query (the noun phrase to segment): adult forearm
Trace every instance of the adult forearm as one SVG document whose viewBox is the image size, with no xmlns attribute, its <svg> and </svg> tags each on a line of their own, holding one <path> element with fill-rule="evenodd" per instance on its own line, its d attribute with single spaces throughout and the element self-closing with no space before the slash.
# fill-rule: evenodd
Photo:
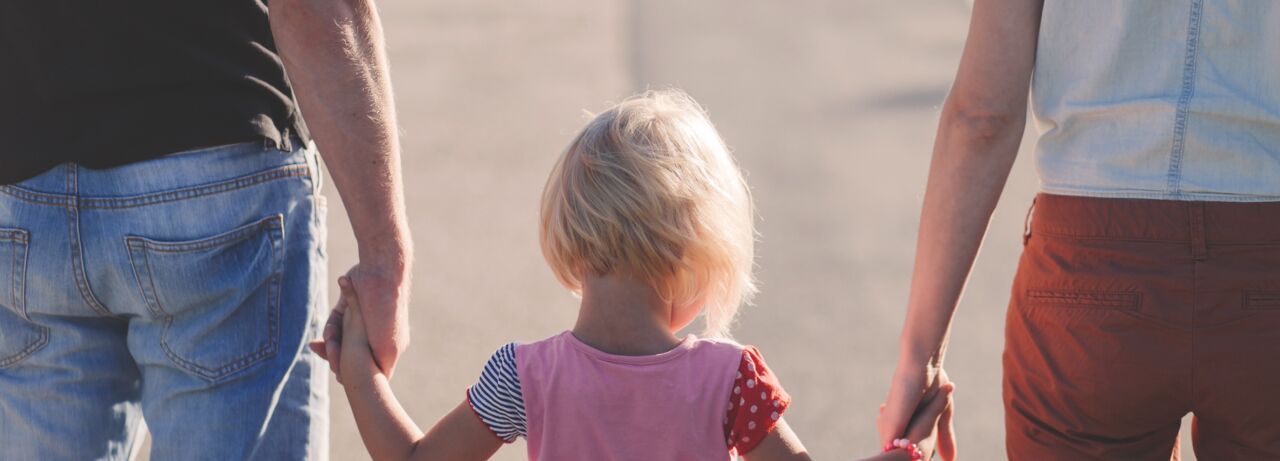
<svg viewBox="0 0 1280 461">
<path fill-rule="evenodd" d="M 371 0 L 272 0 L 270 17 L 273 33 L 305 119 L 325 160 L 349 216 L 358 244 L 361 261 L 376 260 L 408 266 L 412 254 L 403 198 L 399 146 L 391 86 L 379 19 Z"/>
<path fill-rule="evenodd" d="M 944 110 L 938 132 L 923 205 L 906 322 L 901 339 L 902 359 L 919 366 L 931 361 L 941 364 L 952 317 L 988 226 L 990 218 L 1005 184 L 1016 156 L 1025 122 L 1022 115 L 1010 116 L 982 113 L 968 113 L 950 102 Z"/>
</svg>

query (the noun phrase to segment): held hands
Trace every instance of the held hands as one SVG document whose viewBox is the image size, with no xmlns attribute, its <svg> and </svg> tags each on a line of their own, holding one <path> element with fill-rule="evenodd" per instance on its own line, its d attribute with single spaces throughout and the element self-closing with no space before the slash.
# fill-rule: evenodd
<svg viewBox="0 0 1280 461">
<path fill-rule="evenodd" d="M 882 442 L 890 444 L 896 439 L 903 437 L 917 444 L 924 460 L 929 460 L 936 451 L 944 461 L 953 461 L 956 457 L 956 446 L 952 418 L 954 405 L 953 394 L 955 387 L 943 370 L 939 369 L 934 376 L 932 389 L 925 389 L 921 385 L 922 392 L 918 392 L 908 414 L 909 419 L 893 419 L 895 415 L 890 412 L 891 403 L 881 405 L 877 423 L 881 430 Z M 895 430 L 891 428 L 901 420 L 903 429 Z M 895 392 L 891 390 L 890 396 L 891 402 Z"/>
<path fill-rule="evenodd" d="M 355 299 L 357 292 L 365 309 L 362 313 L 367 335 L 373 355 L 382 371 L 390 378 L 400 355 L 409 344 L 408 308 L 407 310 L 409 270 L 405 263 L 376 264 L 363 262 L 363 257 L 362 262 L 353 267 L 338 282 L 349 285 L 342 290 L 352 292 L 351 298 Z M 340 376 L 341 356 L 339 348 L 344 328 L 344 298 L 332 311 L 323 330 L 323 339 L 310 343 L 311 349 L 330 363 L 331 370 Z"/>
<path fill-rule="evenodd" d="M 374 357 L 365 320 L 365 315 L 350 278 L 345 275 L 338 280 L 341 291 L 340 299 L 334 308 L 325 329 L 325 340 L 311 343 L 310 347 L 329 362 L 340 383 L 348 386 L 352 377 L 370 377 L 383 372 Z"/>
</svg>

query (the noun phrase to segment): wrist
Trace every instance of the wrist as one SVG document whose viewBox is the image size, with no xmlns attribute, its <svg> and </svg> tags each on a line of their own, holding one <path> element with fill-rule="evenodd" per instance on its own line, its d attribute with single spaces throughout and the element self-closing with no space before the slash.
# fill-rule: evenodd
<svg viewBox="0 0 1280 461">
<path fill-rule="evenodd" d="M 919 340 L 904 335 L 900 341 L 900 351 L 898 363 L 899 367 L 915 368 L 930 367 L 941 367 L 942 361 L 942 347 L 935 341 Z"/>
<path fill-rule="evenodd" d="M 413 245 L 412 240 L 407 231 L 402 231 L 373 237 L 358 239 L 357 244 L 357 251 L 360 265 L 381 272 L 385 272 L 391 275 L 403 275 L 409 272 L 413 263 Z"/>
<path fill-rule="evenodd" d="M 924 453 L 917 444 L 907 439 L 895 439 L 884 445 L 883 452 L 888 453 L 901 453 L 908 459 L 915 461 L 920 461 L 924 460 Z"/>
<path fill-rule="evenodd" d="M 933 361 L 933 354 L 929 353 L 917 348 L 914 348 L 904 345 L 897 361 L 897 367 L 899 371 L 914 370 L 919 370 L 927 368 Z"/>
<path fill-rule="evenodd" d="M 367 392 L 376 388 L 380 377 L 385 381 L 385 376 L 376 365 L 368 365 L 364 366 L 357 366 L 348 372 L 344 367 L 341 383 L 347 392 Z"/>
</svg>

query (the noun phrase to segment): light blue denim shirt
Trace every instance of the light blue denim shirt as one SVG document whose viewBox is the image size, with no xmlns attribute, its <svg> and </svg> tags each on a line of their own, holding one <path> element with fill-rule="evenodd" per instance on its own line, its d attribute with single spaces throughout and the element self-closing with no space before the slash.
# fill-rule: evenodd
<svg viewBox="0 0 1280 461">
<path fill-rule="evenodd" d="M 1280 201 L 1280 0 L 1045 0 L 1032 88 L 1032 111 L 1041 134 L 1035 155 L 1044 193 L 1104 197 L 1224 201 Z"/>
</svg>

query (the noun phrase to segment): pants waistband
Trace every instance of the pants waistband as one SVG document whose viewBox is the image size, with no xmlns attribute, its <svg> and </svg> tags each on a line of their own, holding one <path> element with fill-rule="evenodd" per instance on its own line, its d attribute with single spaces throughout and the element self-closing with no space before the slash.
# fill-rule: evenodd
<svg viewBox="0 0 1280 461">
<path fill-rule="evenodd" d="M 1029 227 L 1031 235 L 1045 235 L 1081 238 L 1167 242 L 1186 242 L 1194 244 L 1249 244 L 1280 243 L 1280 202 L 1212 202 L 1103 198 L 1042 194 L 1036 197 Z"/>
<path fill-rule="evenodd" d="M 0 186 L 0 195 L 7 195 L 38 203 L 58 206 L 109 207 L 132 201 L 147 202 L 147 197 L 158 194 L 179 194 L 211 188 L 250 184 L 283 177 L 316 176 L 319 169 L 314 148 L 309 145 L 299 145 L 294 151 L 283 151 L 257 143 L 241 143 L 173 154 L 149 160 L 104 170 L 89 169 L 72 164 L 62 164 L 40 175 L 10 186 Z"/>
</svg>

